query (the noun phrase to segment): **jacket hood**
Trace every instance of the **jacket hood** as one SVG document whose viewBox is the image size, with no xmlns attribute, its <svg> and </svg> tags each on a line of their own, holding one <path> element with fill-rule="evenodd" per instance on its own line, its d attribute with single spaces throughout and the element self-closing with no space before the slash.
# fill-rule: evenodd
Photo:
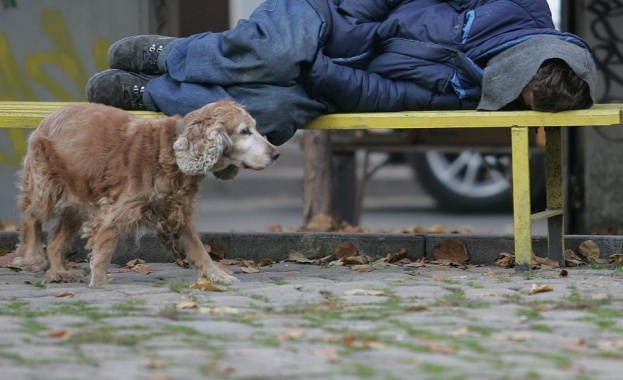
<svg viewBox="0 0 623 380">
<path fill-rule="evenodd" d="M 595 103 L 596 67 L 589 48 L 580 46 L 576 43 L 553 36 L 535 36 L 503 51 L 490 59 L 484 70 L 482 85 L 482 95 L 477 110 L 499 110 L 519 97 L 523 89 L 534 76 L 543 62 L 549 59 L 557 58 L 565 61 L 577 75 L 589 85 L 592 104 Z"/>
</svg>

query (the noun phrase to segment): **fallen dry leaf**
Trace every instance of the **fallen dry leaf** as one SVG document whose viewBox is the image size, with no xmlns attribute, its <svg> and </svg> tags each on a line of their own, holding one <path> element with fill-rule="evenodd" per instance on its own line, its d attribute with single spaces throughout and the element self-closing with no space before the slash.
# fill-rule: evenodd
<svg viewBox="0 0 623 380">
<path fill-rule="evenodd" d="M 346 265 L 362 265 L 369 264 L 372 260 L 373 259 L 369 256 L 352 256 L 348 257 L 345 257 L 340 260 Z"/>
<path fill-rule="evenodd" d="M 223 290 L 219 288 L 212 284 L 212 282 L 208 279 L 204 277 L 201 277 L 197 279 L 196 283 L 189 287 L 192 290 L 208 291 L 217 292 L 222 292 Z"/>
<path fill-rule="evenodd" d="M 365 264 L 363 265 L 352 265 L 350 268 L 355 271 L 362 273 L 364 273 L 371 272 L 373 269 L 371 265 Z"/>
<path fill-rule="evenodd" d="M 452 354 L 456 352 L 456 349 L 443 342 L 430 342 L 428 346 L 431 351 L 436 353 L 445 354 Z"/>
<path fill-rule="evenodd" d="M 406 258 L 407 256 L 407 251 L 404 247 L 395 252 L 389 254 L 383 259 L 382 260 L 387 263 L 395 263 Z"/>
<path fill-rule="evenodd" d="M 315 261 L 310 259 L 309 259 L 303 255 L 299 252 L 295 251 L 291 251 L 288 256 L 288 257 L 287 261 L 291 261 L 299 263 L 312 263 Z"/>
<path fill-rule="evenodd" d="M 155 271 L 148 266 L 149 265 L 143 264 L 137 264 L 131 268 L 132 270 L 133 271 L 142 274 L 147 275 L 154 272 Z"/>
<path fill-rule="evenodd" d="M 321 258 L 313 260 L 313 263 L 316 265 L 324 265 L 328 263 L 332 260 L 333 256 L 332 255 L 328 255 Z"/>
<path fill-rule="evenodd" d="M 14 258 L 18 256 L 17 253 L 13 252 L 9 253 L 7 253 L 1 256 L 0 257 L 0 267 L 2 267 L 6 268 L 10 267 L 12 262 Z"/>
<path fill-rule="evenodd" d="M 361 295 L 368 296 L 381 296 L 385 295 L 385 292 L 380 290 L 375 290 L 357 289 L 353 289 L 344 292 L 344 295 L 351 296 L 357 296 Z"/>
<path fill-rule="evenodd" d="M 274 264 L 274 261 L 268 258 L 264 258 L 266 259 L 263 259 L 257 263 L 257 266 L 260 267 L 268 266 Z"/>
<path fill-rule="evenodd" d="M 542 267 L 552 268 L 558 268 L 560 264 L 556 261 L 548 258 L 544 258 L 537 256 L 533 252 L 531 257 L 533 266 L 536 262 L 536 264 Z"/>
<path fill-rule="evenodd" d="M 502 333 L 494 334 L 493 337 L 496 340 L 503 341 L 507 341 L 522 342 L 529 341 L 532 339 L 532 335 L 530 333 L 524 332 L 518 332 L 516 333 Z"/>
<path fill-rule="evenodd" d="M 531 288 L 528 294 L 531 295 L 533 295 L 539 293 L 552 291 L 554 290 L 552 286 L 548 285 L 538 285 L 534 283 L 533 283 Z"/>
<path fill-rule="evenodd" d="M 585 264 L 583 260 L 578 256 L 577 256 L 573 250 L 569 249 L 565 249 L 563 256 L 565 261 L 565 265 L 571 267 L 580 266 Z"/>
<path fill-rule="evenodd" d="M 342 259 L 349 258 L 358 254 L 358 251 L 356 247 L 351 243 L 346 243 L 340 244 L 335 250 L 335 255 L 338 259 Z"/>
<path fill-rule="evenodd" d="M 564 270 L 561 270 L 560 274 L 559 272 L 560 277 L 568 277 L 568 271 L 563 269 Z"/>
<path fill-rule="evenodd" d="M 226 251 L 225 247 L 217 242 L 213 241 L 209 241 L 208 243 L 204 244 L 204 247 L 211 257 L 212 259 L 217 261 L 225 258 Z"/>
<path fill-rule="evenodd" d="M 377 341 L 377 340 L 373 338 L 363 339 L 352 336 L 344 336 L 341 340 L 347 347 L 355 349 L 385 349 L 386 345 Z"/>
<path fill-rule="evenodd" d="M 515 255 L 512 253 L 501 252 L 499 257 L 494 260 L 494 264 L 501 267 L 506 268 L 511 268 L 515 266 Z"/>
<path fill-rule="evenodd" d="M 193 309 L 198 308 L 198 304 L 194 301 L 188 300 L 184 300 L 174 304 L 176 309 L 180 310 L 185 309 Z"/>
<path fill-rule="evenodd" d="M 125 266 L 129 268 L 131 268 L 137 265 L 141 264 L 145 264 L 145 261 L 137 258 L 138 259 L 133 259 L 127 262 Z"/>
<path fill-rule="evenodd" d="M 286 341 L 299 339 L 305 336 L 305 330 L 301 329 L 294 329 L 277 335 L 277 340 L 281 342 Z"/>
<path fill-rule="evenodd" d="M 468 261 L 469 257 L 466 246 L 461 240 L 455 239 L 449 239 L 444 241 L 439 245 L 434 247 L 433 254 L 436 260 L 446 260 L 451 262 L 464 263 Z"/>
<path fill-rule="evenodd" d="M 225 306 L 223 307 L 201 307 L 199 308 L 199 312 L 203 314 L 216 315 L 235 315 L 239 314 L 239 309 L 231 307 Z"/>
<path fill-rule="evenodd" d="M 607 264 L 616 265 L 620 265 L 622 262 L 623 264 L 623 254 L 619 253 L 615 253 L 607 257 L 605 260 Z"/>
<path fill-rule="evenodd" d="M 594 262 L 598 260 L 600 256 L 600 250 L 598 245 L 594 241 L 590 240 L 586 240 L 579 245 L 578 249 L 579 253 L 583 256 L 590 262 Z"/>
<path fill-rule="evenodd" d="M 433 234 L 444 234 L 448 233 L 448 231 L 444 226 L 443 224 L 437 223 L 435 224 L 434 224 L 427 229 L 427 232 Z"/>
<path fill-rule="evenodd" d="M 259 273 L 260 271 L 258 268 L 254 267 L 249 267 L 241 266 L 240 269 L 243 272 L 248 274 L 252 274 Z"/>
<path fill-rule="evenodd" d="M 68 330 L 66 330 L 62 329 L 64 330 L 59 330 L 53 331 L 47 334 L 47 337 L 51 338 L 60 339 L 68 338 L 69 334 Z"/>
<path fill-rule="evenodd" d="M 74 297 L 74 293 L 67 291 L 63 292 L 62 292 L 54 294 L 54 297 L 60 297 L 58 298 L 65 297 Z"/>
<path fill-rule="evenodd" d="M 464 336 L 468 334 L 468 328 L 466 327 L 462 327 L 458 329 L 451 332 L 450 333 L 451 336 L 456 338 Z"/>
<path fill-rule="evenodd" d="M 315 214 L 304 228 L 305 230 L 313 232 L 328 232 L 335 229 L 336 222 L 329 216 L 323 213 Z"/>
</svg>

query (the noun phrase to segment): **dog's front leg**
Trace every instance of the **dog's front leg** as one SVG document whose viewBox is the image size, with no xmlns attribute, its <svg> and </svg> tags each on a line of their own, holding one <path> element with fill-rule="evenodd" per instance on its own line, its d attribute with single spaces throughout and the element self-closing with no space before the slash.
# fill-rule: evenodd
<svg viewBox="0 0 623 380">
<path fill-rule="evenodd" d="M 107 272 L 110 265 L 113 254 L 120 236 L 125 230 L 113 224 L 101 224 L 99 225 L 93 225 L 88 234 L 89 237 L 88 246 L 92 248 L 90 261 L 91 277 L 89 287 L 98 287 L 108 284 Z"/>
<path fill-rule="evenodd" d="M 188 223 L 187 225 L 181 228 L 175 246 L 181 248 L 188 260 L 196 266 L 200 275 L 209 279 L 213 282 L 218 282 L 228 284 L 240 281 L 237 278 L 226 273 L 214 262 L 206 251 L 199 237 L 192 224 Z"/>
</svg>

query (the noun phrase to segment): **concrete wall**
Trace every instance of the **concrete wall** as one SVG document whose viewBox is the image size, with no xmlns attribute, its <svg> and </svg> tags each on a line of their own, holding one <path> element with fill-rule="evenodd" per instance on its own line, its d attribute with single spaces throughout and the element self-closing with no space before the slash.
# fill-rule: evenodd
<svg viewBox="0 0 623 380">
<path fill-rule="evenodd" d="M 570 232 L 588 234 L 623 234 L 623 177 L 622 173 L 623 151 L 623 127 L 601 127 L 597 128 L 584 128 L 570 132 L 571 144 L 568 152 L 571 183 L 570 204 L 572 215 Z M 586 39 L 593 49 L 599 72 L 598 89 L 598 103 L 623 103 L 623 3 L 613 1 L 583 0 L 577 2 L 574 11 L 574 31 Z"/>
</svg>

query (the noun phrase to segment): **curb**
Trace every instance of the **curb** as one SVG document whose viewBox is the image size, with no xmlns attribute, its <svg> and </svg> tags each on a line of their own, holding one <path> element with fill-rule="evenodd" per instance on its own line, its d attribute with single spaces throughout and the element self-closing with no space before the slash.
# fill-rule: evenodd
<svg viewBox="0 0 623 380">
<path fill-rule="evenodd" d="M 274 261 L 284 260 L 292 250 L 312 259 L 318 258 L 333 254 L 340 245 L 348 243 L 354 245 L 360 255 L 369 255 L 376 260 L 405 248 L 410 259 L 415 260 L 425 257 L 433 257 L 433 249 L 446 239 L 460 239 L 465 245 L 470 258 L 470 263 L 482 265 L 492 264 L 501 252 L 514 252 L 514 241 L 511 235 L 428 234 L 424 235 L 343 233 L 304 233 L 300 232 L 274 233 L 205 233 L 200 233 L 201 241 L 210 245 L 214 251 L 224 253 L 225 257 L 249 260 L 260 260 L 268 258 Z M 170 262 L 173 258 L 157 241 L 154 233 L 146 233 L 137 240 L 132 237 L 127 238 L 119 244 L 113 257 L 113 263 L 121 264 L 138 257 L 148 262 Z M 604 258 L 612 254 L 623 252 L 623 236 L 595 235 L 570 235 L 565 237 L 565 246 L 577 253 L 579 244 L 587 240 L 593 240 L 600 247 L 600 256 Z M 18 232 L 0 231 L 0 252 L 13 252 L 18 242 L 19 236 Z M 84 249 L 85 239 L 77 239 L 72 248 L 71 257 L 78 260 L 86 259 L 88 252 Z M 539 256 L 546 256 L 547 248 L 547 237 L 533 237 L 533 250 Z"/>
</svg>

